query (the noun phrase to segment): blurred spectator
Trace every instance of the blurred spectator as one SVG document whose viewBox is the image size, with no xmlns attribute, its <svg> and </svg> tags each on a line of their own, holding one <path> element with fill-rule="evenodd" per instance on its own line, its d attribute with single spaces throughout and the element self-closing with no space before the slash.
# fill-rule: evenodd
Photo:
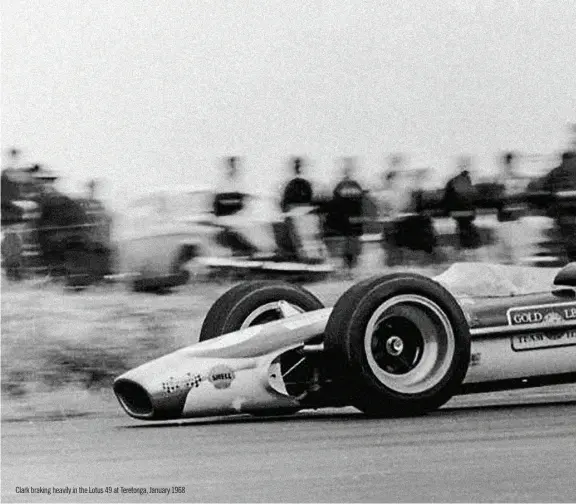
<svg viewBox="0 0 576 504">
<path fill-rule="evenodd" d="M 552 169 L 543 179 L 542 187 L 544 191 L 552 192 L 576 190 L 576 151 L 570 151 L 565 151 L 562 155 L 562 160 L 560 165 Z"/>
<path fill-rule="evenodd" d="M 576 123 L 571 123 L 569 126 L 569 133 L 570 137 L 569 142 L 569 148 L 568 146 L 569 151 L 576 152 Z"/>
<path fill-rule="evenodd" d="M 86 203 L 86 210 L 89 215 L 96 215 L 100 216 L 104 211 L 104 206 L 101 201 L 97 198 L 98 184 L 97 180 L 91 179 L 85 184 L 86 195 L 84 199 Z"/>
<path fill-rule="evenodd" d="M 96 201 L 96 196 L 97 184 L 96 180 L 92 179 L 86 183 L 86 199 L 90 201 Z"/>
<path fill-rule="evenodd" d="M 238 165 L 238 157 L 232 156 L 226 159 L 225 170 L 225 178 L 216 191 L 213 210 L 214 214 L 219 220 L 222 226 L 222 230 L 216 239 L 225 247 L 230 247 L 235 256 L 251 256 L 257 252 L 257 248 L 240 228 L 236 214 L 244 208 L 246 196 L 241 186 Z"/>
<path fill-rule="evenodd" d="M 262 209 L 262 205 L 253 205 L 254 202 L 262 203 L 254 196 L 254 192 L 249 193 L 244 187 L 239 169 L 239 159 L 235 156 L 227 158 L 225 166 L 225 179 L 217 189 L 214 201 L 214 214 L 221 231 L 216 238 L 222 246 L 229 249 L 234 256 L 256 259 L 268 258 L 272 256 L 276 247 L 272 226 L 268 222 L 266 226 L 258 225 L 254 212 Z"/>
<path fill-rule="evenodd" d="M 412 189 L 405 170 L 404 162 L 404 157 L 399 154 L 393 154 L 389 160 L 389 167 L 387 171 L 384 175 L 383 188 L 378 193 L 381 215 L 385 216 L 389 219 L 394 219 L 398 218 L 400 214 L 407 212 L 411 203 L 411 199 Z"/>
<path fill-rule="evenodd" d="M 90 226 L 90 230 L 93 240 L 105 247 L 109 246 L 112 224 L 112 220 L 102 202 L 98 199 L 97 195 L 99 184 L 96 180 L 92 179 L 86 183 L 86 198 L 82 201 L 86 215 L 86 221 Z"/>
<path fill-rule="evenodd" d="M 425 187 L 425 183 L 429 173 L 429 168 L 419 168 L 414 171 L 413 174 L 410 186 L 410 209 L 415 212 L 420 214 L 425 210 L 424 193 Z"/>
<path fill-rule="evenodd" d="M 569 261 L 576 261 L 576 151 L 565 151 L 562 156 L 562 161 L 560 165 L 549 172 L 544 178 L 542 182 L 542 189 L 547 192 L 553 193 L 553 203 L 549 209 L 550 216 L 554 218 L 562 240 L 564 243 L 567 256 Z"/>
<path fill-rule="evenodd" d="M 17 203 L 35 196 L 36 192 L 33 174 L 40 169 L 39 165 L 35 165 L 27 168 L 19 166 L 19 161 L 21 154 L 20 149 L 12 148 L 6 151 L 7 159 L 7 165 L 2 169 L 1 178 L 1 200 L 2 226 L 20 223 L 25 215 L 22 207 Z"/>
<path fill-rule="evenodd" d="M 400 173 L 405 171 L 406 159 L 404 155 L 400 153 L 394 153 L 389 156 L 389 172 L 395 172 Z"/>
<path fill-rule="evenodd" d="M 281 208 L 283 212 L 287 212 L 294 206 L 305 205 L 309 205 L 312 203 L 313 191 L 311 183 L 302 176 L 302 168 L 303 162 L 302 158 L 296 157 L 293 161 L 294 178 L 287 184 L 284 190 L 281 202 Z"/>
<path fill-rule="evenodd" d="M 472 183 L 470 172 L 471 164 L 470 158 L 463 156 L 458 161 L 458 167 L 459 173 L 454 177 L 449 180 L 445 187 L 444 198 L 444 207 L 446 212 L 456 221 L 459 247 L 464 250 L 478 248 L 480 244 L 479 234 L 474 223 L 476 216 L 476 191 Z"/>
<path fill-rule="evenodd" d="M 432 260 L 436 252 L 436 236 L 432 219 L 425 211 L 424 198 L 424 185 L 429 169 L 420 169 L 409 172 L 396 170 L 401 166 L 399 157 L 395 156 L 391 159 L 390 170 L 386 173 L 385 185 L 383 189 L 377 193 L 384 224 L 383 229 L 383 245 L 385 252 L 385 262 L 390 268 L 405 263 L 405 250 L 424 251 Z"/>
<path fill-rule="evenodd" d="M 227 158 L 226 165 L 226 169 L 225 180 L 217 190 L 214 203 L 214 214 L 218 217 L 231 215 L 236 213 L 244 208 L 244 203 L 245 195 L 241 189 L 238 166 L 238 158 L 234 156 Z"/>
<path fill-rule="evenodd" d="M 376 193 L 381 217 L 383 221 L 383 238 L 382 242 L 385 254 L 385 263 L 391 267 L 404 263 L 404 257 L 403 251 L 404 245 L 402 235 L 403 222 L 405 215 L 409 208 L 411 200 L 411 189 L 404 166 L 405 158 L 400 154 L 393 154 L 389 157 L 388 170 L 384 173 L 384 177 L 382 189 Z"/>
<path fill-rule="evenodd" d="M 349 272 L 357 265 L 358 259 L 361 252 L 361 242 L 360 238 L 363 231 L 363 216 L 362 203 L 364 192 L 359 183 L 353 178 L 355 174 L 356 169 L 353 158 L 344 158 L 343 177 L 336 186 L 333 192 L 333 200 L 339 234 L 343 237 L 342 250 L 342 257 L 345 265 Z"/>
<path fill-rule="evenodd" d="M 23 152 L 19 149 L 14 147 L 8 150 L 8 155 L 10 156 L 12 164 L 16 164 L 22 153 Z"/>
<path fill-rule="evenodd" d="M 387 265 L 391 267 L 401 264 L 403 260 L 402 249 L 398 242 L 397 224 L 400 213 L 404 210 L 405 200 L 403 191 L 399 190 L 399 180 L 400 176 L 399 172 L 394 169 L 390 169 L 385 175 L 384 183 L 382 189 L 375 194 L 379 205 L 380 215 L 383 222 L 383 231 L 382 242 L 385 254 L 385 260 Z"/>
<path fill-rule="evenodd" d="M 516 243 L 519 243 L 519 219 L 523 205 L 519 199 L 522 195 L 524 188 L 524 179 L 517 174 L 516 165 L 517 155 L 512 152 L 508 152 L 502 155 L 500 162 L 501 168 L 498 182 L 503 191 L 500 194 L 500 201 L 498 209 L 498 247 L 501 262 L 505 264 L 516 264 L 519 259 L 516 253 L 517 250 Z"/>
<path fill-rule="evenodd" d="M 17 172 L 12 168 L 5 168 L 1 174 L 1 202 L 2 226 L 9 225 L 22 221 L 23 211 L 15 202 L 21 199 L 21 195 L 20 186 L 14 176 Z"/>
<path fill-rule="evenodd" d="M 399 175 L 397 171 L 391 170 L 384 173 L 383 181 L 380 189 L 374 192 L 374 196 L 379 206 L 379 211 L 382 218 L 388 218 L 395 213 L 395 196 L 394 189 L 396 184 L 396 180 Z"/>
<path fill-rule="evenodd" d="M 11 149 L 6 152 L 8 159 L 7 165 L 2 169 L 1 176 L 1 219 L 2 233 L 1 246 L 2 266 L 8 279 L 16 281 L 22 279 L 22 258 L 21 256 L 24 209 L 19 206 L 17 202 L 22 199 L 21 192 L 21 187 L 18 176 L 21 171 L 16 168 L 19 152 L 17 149 Z M 27 178 L 29 174 L 24 174 Z"/>
<path fill-rule="evenodd" d="M 71 244 L 76 246 L 87 242 L 86 230 L 83 226 L 86 222 L 86 215 L 81 205 L 56 189 L 55 184 L 57 176 L 47 171 L 39 169 L 34 177 L 37 183 L 39 193 L 36 199 L 39 209 L 39 214 L 36 224 L 38 231 L 38 240 L 44 262 L 51 275 L 62 275 L 66 258 L 66 254 Z"/>
<path fill-rule="evenodd" d="M 406 239 L 412 249 L 424 252 L 427 256 L 427 260 L 431 262 L 436 262 L 439 258 L 437 254 L 437 237 L 432 218 L 427 211 L 426 204 L 424 198 L 424 186 L 429 173 L 429 168 L 423 168 L 415 171 L 413 176 L 410 209 L 413 214 L 407 217 L 405 227 Z"/>
<path fill-rule="evenodd" d="M 299 262 L 314 263 L 319 263 L 324 261 L 326 250 L 321 238 L 321 223 L 317 212 L 318 200 L 314 200 L 312 184 L 302 176 L 302 169 L 304 162 L 303 158 L 296 157 L 292 159 L 294 175 L 284 189 L 281 201 L 281 209 L 284 214 L 284 226 L 276 227 L 275 235 L 282 255 Z"/>
</svg>

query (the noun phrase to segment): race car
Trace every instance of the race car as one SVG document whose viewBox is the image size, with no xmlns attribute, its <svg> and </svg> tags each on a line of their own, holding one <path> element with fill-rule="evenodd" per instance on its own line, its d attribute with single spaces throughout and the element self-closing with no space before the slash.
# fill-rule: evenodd
<svg viewBox="0 0 576 504">
<path fill-rule="evenodd" d="M 302 409 L 353 406 L 372 417 L 419 415 L 439 408 L 454 395 L 461 394 L 576 382 L 576 262 L 551 273 L 543 269 L 479 264 L 456 264 L 434 279 L 410 272 L 376 276 L 355 284 L 341 296 L 332 308 L 325 308 L 318 298 L 299 286 L 283 282 L 265 281 L 241 283 L 228 290 L 210 307 L 200 331 L 199 342 L 132 369 L 115 379 L 113 389 L 122 407 L 132 417 L 143 420 L 164 420 L 249 413 L 258 416 L 289 414 Z"/>
</svg>

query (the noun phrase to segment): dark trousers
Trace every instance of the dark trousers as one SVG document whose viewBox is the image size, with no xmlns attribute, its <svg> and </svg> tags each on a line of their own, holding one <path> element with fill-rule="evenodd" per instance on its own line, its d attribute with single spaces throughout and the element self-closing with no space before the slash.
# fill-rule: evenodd
<svg viewBox="0 0 576 504">
<path fill-rule="evenodd" d="M 423 215 L 411 215 L 386 224 L 384 229 L 383 240 L 388 266 L 395 266 L 403 263 L 404 257 L 403 250 L 423 251 L 433 258 L 436 252 L 437 240 L 432 220 L 429 216 Z"/>
<path fill-rule="evenodd" d="M 480 247 L 480 240 L 477 228 L 474 222 L 474 217 L 460 217 L 456 218 L 457 228 L 460 248 L 465 249 L 472 249 Z"/>
<path fill-rule="evenodd" d="M 558 219 L 558 225 L 560 237 L 563 242 L 568 261 L 572 262 L 576 261 L 576 216 L 572 215 L 566 215 Z"/>
<path fill-rule="evenodd" d="M 257 251 L 254 246 L 250 243 L 240 234 L 230 229 L 226 228 L 216 235 L 216 241 L 224 247 L 231 248 L 234 256 L 241 256 L 253 254 Z"/>
<path fill-rule="evenodd" d="M 384 226 L 382 242 L 386 256 L 386 264 L 391 267 L 402 264 L 403 260 L 403 254 L 401 245 L 398 238 L 400 238 L 397 227 L 397 222 L 386 222 Z"/>
<path fill-rule="evenodd" d="M 351 233 L 343 235 L 342 254 L 343 261 L 346 267 L 350 270 L 356 267 L 362 250 L 362 243 L 358 234 L 354 233 Z"/>
</svg>

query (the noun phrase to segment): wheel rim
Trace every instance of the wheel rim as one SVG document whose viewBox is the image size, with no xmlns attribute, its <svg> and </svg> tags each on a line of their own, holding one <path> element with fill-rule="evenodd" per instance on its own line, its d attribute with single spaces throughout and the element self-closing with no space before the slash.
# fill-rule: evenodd
<svg viewBox="0 0 576 504">
<path fill-rule="evenodd" d="M 445 375 L 451 364 L 456 349 L 454 333 L 446 313 L 434 302 L 427 298 L 417 295 L 400 295 L 390 299 L 378 307 L 367 323 L 364 340 L 364 348 L 368 363 L 375 377 L 385 386 L 399 393 L 414 394 L 423 392 L 437 385 Z"/>
<path fill-rule="evenodd" d="M 298 306 L 290 303 L 284 300 L 280 300 L 264 304 L 260 306 L 248 315 L 242 324 L 240 328 L 241 329 L 278 320 L 302 313 L 306 310 Z"/>
</svg>

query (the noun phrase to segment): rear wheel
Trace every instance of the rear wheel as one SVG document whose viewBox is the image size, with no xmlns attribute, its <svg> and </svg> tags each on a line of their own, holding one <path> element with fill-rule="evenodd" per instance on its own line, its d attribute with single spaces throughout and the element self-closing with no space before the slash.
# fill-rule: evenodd
<svg viewBox="0 0 576 504">
<path fill-rule="evenodd" d="M 419 275 L 404 273 L 369 279 L 351 288 L 337 302 L 326 327 L 325 340 L 326 358 L 330 376 L 337 389 L 342 390 L 350 403 L 369 415 L 380 416 L 400 416 L 421 414 L 436 409 L 457 393 L 467 371 L 470 357 L 470 339 L 467 321 L 459 305 L 450 293 L 435 281 Z"/>
</svg>

